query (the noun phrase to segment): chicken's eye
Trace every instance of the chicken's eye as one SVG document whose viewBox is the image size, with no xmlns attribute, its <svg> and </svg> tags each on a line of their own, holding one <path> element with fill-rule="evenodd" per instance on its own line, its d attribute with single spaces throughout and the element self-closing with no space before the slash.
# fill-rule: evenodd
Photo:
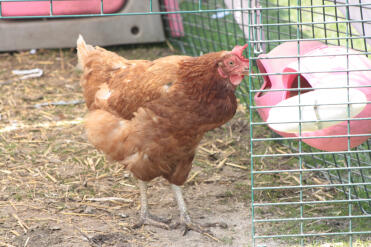
<svg viewBox="0 0 371 247">
<path fill-rule="evenodd" d="M 235 65 L 234 64 L 234 61 L 230 61 L 227 63 L 231 66 Z"/>
</svg>

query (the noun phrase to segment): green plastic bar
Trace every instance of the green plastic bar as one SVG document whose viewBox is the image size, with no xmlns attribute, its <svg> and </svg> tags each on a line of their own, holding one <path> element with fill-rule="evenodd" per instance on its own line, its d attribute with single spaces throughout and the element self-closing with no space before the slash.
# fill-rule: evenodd
<svg viewBox="0 0 371 247">
<path fill-rule="evenodd" d="M 251 230 L 253 247 L 257 246 L 255 240 L 256 232 L 254 219 L 255 217 L 255 197 L 254 192 L 255 191 L 251 190 L 251 222 L 252 222 L 251 226 Z M 250 138 L 250 171 L 251 187 L 255 186 L 254 185 L 254 173 L 253 175 L 254 167 L 254 161 L 253 157 L 254 151 L 253 142 Z M 251 41 L 251 18 L 248 18 L 248 43 L 252 42 Z M 253 85 L 252 76 L 248 76 L 248 87 L 250 91 L 253 87 Z M 251 93 L 248 94 L 249 100 L 249 107 L 253 106 L 253 98 Z M 248 47 L 248 57 L 252 57 L 252 49 L 250 44 Z M 253 112 L 250 108 L 249 112 L 249 119 L 253 119 Z M 251 125 L 251 121 L 249 121 L 250 123 L 250 136 L 253 136 L 253 128 Z M 249 66 L 249 74 L 251 74 L 252 70 L 252 66 Z M 248 7 L 251 8 L 251 1 L 248 1 Z M 253 12 L 249 11 L 249 16 L 251 16 Z"/>
<path fill-rule="evenodd" d="M 347 55 L 347 60 L 346 58 L 347 66 L 347 73 L 346 71 L 347 79 L 347 85 L 348 87 L 350 83 L 349 80 L 349 56 Z M 352 171 L 348 170 L 348 184 L 354 184 L 352 178 L 351 172 Z M 346 26 L 346 37 L 347 37 L 351 36 L 350 31 L 350 25 L 349 22 Z M 349 232 L 353 232 L 352 222 L 352 218 L 349 219 L 349 224 L 348 226 Z M 352 187 L 348 187 L 348 199 L 352 199 Z M 350 158 L 350 156 L 346 156 L 346 161 L 347 159 L 346 165 L 350 167 L 352 164 Z M 351 216 L 352 214 L 352 204 L 348 204 L 348 215 Z M 350 120 L 347 120 L 347 134 L 350 134 Z M 353 243 L 352 239 L 352 235 L 349 235 L 349 243 L 350 247 L 352 247 Z M 351 143 L 350 138 L 349 136 L 347 141 L 348 147 L 348 151 L 351 147 Z M 347 52 L 348 54 L 349 48 L 349 39 L 346 39 L 346 46 Z M 347 108 L 348 118 L 350 118 L 350 106 L 348 103 Z M 347 88 L 347 97 L 348 97 L 347 101 L 349 102 L 350 99 L 349 88 Z M 346 11 L 346 19 L 349 20 L 349 11 Z M 346 3 L 349 4 L 349 0 L 346 0 Z"/>
<path fill-rule="evenodd" d="M 356 39 L 364 39 L 371 38 L 371 36 L 357 36 L 353 37 L 342 37 L 330 38 L 332 37 L 324 38 L 301 38 L 296 40 L 290 39 L 273 40 L 251 41 L 249 42 L 252 43 L 260 43 L 258 42 L 267 43 L 280 43 L 284 42 L 303 41 L 329 41 L 333 40 L 337 41 L 337 40 Z"/>
<path fill-rule="evenodd" d="M 251 57 L 248 59 L 253 60 L 261 60 L 270 59 L 268 60 L 287 58 L 300 58 L 319 57 L 326 57 L 330 56 L 328 54 L 320 55 L 311 55 L 303 54 L 305 55 L 296 56 L 298 55 L 288 56 L 275 56 L 255 57 Z M 367 55 L 371 54 L 371 52 L 365 52 L 351 53 L 343 52 L 345 53 L 337 54 L 331 54 L 331 56 L 342 56 L 346 55 L 353 56 Z M 260 75 L 260 73 L 255 73 L 257 74 L 251 74 L 254 75 Z"/>
<path fill-rule="evenodd" d="M 280 106 L 276 105 L 263 106 L 263 107 L 258 106 L 254 106 L 252 107 L 253 109 L 272 108 L 284 108 L 296 106 L 301 106 L 299 107 L 308 106 L 319 106 L 324 105 L 328 106 L 333 105 L 342 105 L 347 104 L 351 105 L 362 104 L 367 104 L 371 103 L 371 101 L 358 102 L 342 101 L 344 102 L 336 103 L 331 103 L 325 104 L 327 103 L 313 104 L 304 104 L 288 105 L 284 105 Z M 306 88 L 301 88 L 293 91 L 300 91 L 300 89 L 304 89 Z M 331 120 L 317 120 L 320 121 L 333 121 Z M 354 118 L 348 117 L 347 120 L 350 120 Z M 312 121 L 310 120 L 306 120 L 310 122 Z M 368 118 L 363 118 L 366 119 L 370 119 Z M 287 123 L 285 122 L 284 122 L 282 123 Z"/>
<path fill-rule="evenodd" d="M 299 196 L 299 202 L 303 202 L 303 174 L 301 171 L 299 174 L 300 189 Z M 297 23 L 301 22 L 301 8 L 296 11 L 298 12 L 296 21 Z M 304 226 L 303 221 L 300 221 L 300 235 L 304 234 Z M 300 37 L 301 26 L 298 23 L 296 27 L 297 32 L 296 37 Z M 299 168 L 303 170 L 303 160 L 302 156 L 299 156 Z M 304 206 L 303 204 L 300 204 L 300 218 L 303 218 Z M 302 140 L 300 139 L 299 141 L 298 152 L 302 153 Z M 297 43 L 297 54 L 300 54 L 300 44 L 298 40 Z M 298 94 L 299 100 L 298 104 L 301 105 L 301 91 L 298 91 Z M 301 70 L 300 67 L 301 62 L 300 58 L 297 58 L 297 60 L 299 71 Z M 301 78 L 299 75 L 298 80 L 298 88 L 301 88 Z M 301 137 L 302 130 L 302 126 L 303 125 L 299 124 L 299 134 Z M 300 106 L 299 109 L 299 119 L 302 119 L 302 114 Z M 301 238 L 300 241 L 301 246 L 304 246 L 304 242 Z M 301 0 L 297 0 L 297 5 L 301 5 Z"/>
<path fill-rule="evenodd" d="M 350 216 L 331 216 L 313 217 L 294 218 L 286 218 L 278 219 L 280 218 L 270 219 L 256 219 L 253 221 L 257 223 L 262 222 L 279 222 L 296 221 L 300 221 L 319 220 L 326 220 L 328 219 L 333 220 L 344 219 L 348 219 L 353 218 L 351 219 L 360 218 L 371 218 L 371 215 L 354 215 Z"/>
<path fill-rule="evenodd" d="M 252 171 L 253 174 L 262 174 L 281 173 L 288 173 L 303 172 L 307 172 L 326 171 L 333 171 L 352 170 L 367 169 L 371 169 L 371 166 L 359 166 L 357 167 L 342 167 L 324 168 L 320 168 L 302 169 L 282 170 L 272 170 L 256 171 Z"/>
<path fill-rule="evenodd" d="M 283 186 L 275 186 L 257 187 L 253 187 L 252 190 L 267 190 L 286 189 L 294 189 L 313 188 L 320 188 L 337 187 L 354 186 L 371 185 L 371 180 L 370 182 L 360 183 L 354 183 L 348 184 L 350 183 L 344 184 L 334 184 L 310 185 L 301 185 Z M 371 197 L 369 200 L 371 201 Z"/>
<path fill-rule="evenodd" d="M 367 101 L 356 103 L 358 102 L 354 102 L 345 101 L 338 103 L 334 103 L 324 104 L 326 103 L 320 104 L 305 104 L 285 105 L 271 105 L 262 107 L 258 106 L 252 107 L 252 109 L 272 108 L 288 108 L 295 107 L 314 106 L 319 106 L 323 105 L 327 106 L 334 105 L 342 105 L 346 104 L 350 105 L 365 104 L 370 104 L 371 102 L 371 101 Z M 319 122 L 323 121 L 326 122 L 337 121 L 342 120 L 340 121 L 352 120 L 356 120 L 354 121 L 361 120 L 366 120 L 371 118 L 369 117 L 358 118 L 354 118 L 347 116 L 349 117 L 343 118 L 339 118 L 332 120 L 299 120 L 294 122 Z M 271 122 L 274 123 L 292 123 L 292 121 L 283 121 L 281 122 Z M 266 121 L 265 123 L 271 123 L 267 121 Z M 262 123 L 260 122 L 254 122 L 257 123 Z"/>
<path fill-rule="evenodd" d="M 296 234 L 291 234 L 273 235 L 255 235 L 256 240 L 257 239 L 270 238 L 281 238 L 294 237 L 298 237 L 325 236 L 344 235 L 354 235 L 367 234 L 371 234 L 371 231 L 359 231 L 355 232 L 342 232 L 324 233 L 314 233 Z"/>
<path fill-rule="evenodd" d="M 327 151 L 319 152 L 315 152 L 299 153 L 275 154 L 263 154 L 265 155 L 259 154 L 260 155 L 251 154 L 251 156 L 255 158 L 268 157 L 275 157 L 298 156 L 320 155 L 329 154 L 345 154 L 366 153 L 370 153 L 370 150 L 347 150 L 343 151 L 339 151 L 325 152 Z"/>
<path fill-rule="evenodd" d="M 367 23 L 371 20 L 347 20 L 343 19 L 345 20 L 333 21 L 322 21 L 312 22 L 302 22 L 296 23 L 292 22 L 280 23 L 269 23 L 263 24 L 265 23 L 259 24 L 251 24 L 251 27 L 272 26 L 272 27 L 291 26 L 299 24 L 300 25 L 314 25 L 319 24 L 317 25 L 324 24 L 337 24 L 360 23 Z M 314 28 L 318 28 L 320 27 L 316 27 Z"/>
<path fill-rule="evenodd" d="M 50 16 L 53 16 L 53 0 L 50 0 Z"/>
<path fill-rule="evenodd" d="M 311 139 L 315 139 L 334 138 L 355 137 L 359 137 L 370 136 L 371 138 L 371 134 L 346 134 L 344 135 L 335 135 L 319 136 L 311 137 L 304 136 L 286 137 L 280 137 L 262 138 L 252 138 L 253 143 L 254 142 L 263 141 L 270 141 L 289 140 L 296 140 Z M 292 122 L 295 123 L 304 123 L 302 122 Z M 287 122 L 283 122 L 281 123 L 285 123 Z M 338 119 L 337 121 L 339 121 Z M 370 151 L 371 153 L 371 150 Z"/>
<path fill-rule="evenodd" d="M 319 88 L 315 87 L 311 88 L 310 89 L 314 90 L 319 89 L 335 89 L 352 88 L 358 89 L 361 88 L 367 88 L 371 87 L 371 85 L 361 86 L 363 85 L 358 85 L 356 86 L 350 86 L 332 87 L 325 87 Z M 263 90 L 259 89 L 258 90 L 254 89 L 250 89 L 250 92 L 254 93 L 263 92 L 268 92 L 273 91 L 271 92 L 284 91 L 298 91 L 298 88 L 287 88 L 289 89 L 270 89 L 272 90 L 267 89 Z M 271 73 L 268 75 L 282 75 L 287 73 Z M 300 89 L 307 89 L 309 88 L 299 88 Z M 253 108 L 257 108 L 257 106 L 253 106 Z M 263 74 L 261 75 L 267 75 L 265 74 L 267 73 Z"/>
<path fill-rule="evenodd" d="M 288 72 L 266 73 L 255 73 L 251 74 L 251 76 L 255 76 L 260 75 L 260 76 L 271 75 L 287 75 L 294 74 L 292 75 L 304 74 L 308 74 L 319 73 L 317 74 L 323 73 L 327 73 L 332 72 L 330 73 L 341 72 L 350 72 L 365 71 L 365 69 L 351 69 L 347 70 L 337 70 L 319 71 L 301 72 L 302 71 L 294 72 Z M 346 85 L 348 86 L 336 87 L 332 87 L 335 88 L 349 88 L 350 86 Z M 367 86 L 365 87 L 369 87 L 371 86 Z M 332 88 L 331 86 L 330 88 Z"/>
<path fill-rule="evenodd" d="M 365 199 L 359 198 L 361 199 L 342 200 L 336 200 L 318 201 L 312 201 L 294 202 L 284 202 L 266 203 L 254 203 L 255 208 L 256 207 L 269 206 L 286 206 L 290 205 L 311 204 L 324 204 L 343 203 L 351 203 L 366 202 L 370 202 L 371 200 L 371 198 L 367 199 Z"/>
</svg>

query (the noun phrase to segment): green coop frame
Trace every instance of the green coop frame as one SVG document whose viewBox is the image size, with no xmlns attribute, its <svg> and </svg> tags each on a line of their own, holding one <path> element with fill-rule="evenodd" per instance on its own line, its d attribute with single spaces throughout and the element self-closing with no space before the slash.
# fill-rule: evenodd
<svg viewBox="0 0 371 247">
<path fill-rule="evenodd" d="M 283 42 L 298 42 L 308 40 L 317 40 L 330 45 L 339 45 L 356 50 L 371 59 L 371 48 L 367 41 L 371 39 L 367 34 L 365 26 L 371 28 L 371 20 L 364 17 L 360 19 L 350 19 L 349 8 L 355 6 L 364 9 L 371 9 L 371 3 L 365 0 L 278 0 L 197 0 L 179 0 L 179 9 L 166 11 L 163 5 L 160 11 L 153 11 L 153 1 L 149 0 L 147 8 L 140 12 L 103 14 L 103 0 L 101 2 L 101 13 L 84 15 L 53 15 L 52 0 L 41 0 L 50 2 L 50 16 L 22 16 L 22 18 L 63 18 L 146 15 L 162 15 L 165 29 L 171 44 L 183 53 L 196 56 L 205 53 L 224 49 L 228 50 L 239 44 L 249 43 L 247 54 L 251 61 L 250 75 L 239 88 L 237 94 L 241 103 L 248 107 L 249 111 L 246 117 L 250 119 L 250 155 L 250 164 L 241 164 L 251 167 L 252 246 L 267 246 L 267 240 L 287 243 L 294 246 L 305 246 L 322 242 L 346 241 L 350 246 L 355 246 L 357 239 L 370 239 L 371 233 L 371 138 L 360 146 L 343 151 L 331 152 L 320 151 L 305 144 L 302 137 L 282 137 L 267 129 L 267 123 L 261 120 L 257 112 L 259 108 L 254 102 L 254 94 L 270 91 L 261 89 L 262 76 L 279 74 L 281 73 L 260 73 L 256 64 L 259 54 L 268 52 Z M 184 34 L 177 37 L 172 36 L 169 26 L 169 18 L 176 14 L 181 15 L 181 24 L 184 29 Z M 1 16 L 1 3 L 23 0 L 0 0 L 0 20 L 19 18 L 14 16 L 10 17 Z M 362 23 L 363 33 L 354 28 L 353 23 Z M 300 78 L 298 76 L 298 88 L 292 89 L 301 93 Z M 343 13 L 338 8 L 349 10 Z M 347 138 L 351 136 L 348 128 Z"/>
</svg>

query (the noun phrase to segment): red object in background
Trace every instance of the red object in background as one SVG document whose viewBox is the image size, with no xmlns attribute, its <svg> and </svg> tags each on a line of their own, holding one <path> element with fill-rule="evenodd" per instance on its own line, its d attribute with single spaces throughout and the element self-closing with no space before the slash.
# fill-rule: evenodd
<svg viewBox="0 0 371 247">
<path fill-rule="evenodd" d="M 184 29 L 182 21 L 182 18 L 180 14 L 168 14 L 168 20 L 170 31 L 170 35 L 173 37 L 183 37 L 184 35 Z M 177 0 L 164 0 L 164 3 L 166 11 L 170 12 L 174 11 L 178 11 L 180 10 L 179 5 Z"/>
<path fill-rule="evenodd" d="M 51 3 L 48 1 L 29 1 L 27 2 L 2 2 L 2 16 L 40 16 L 51 15 L 50 11 L 50 7 Z M 64 15 L 87 14 L 101 14 L 101 0 L 67 0 L 65 1 L 53 1 L 53 15 Z M 114 13 L 119 11 L 123 7 L 127 0 L 103 0 L 103 13 Z"/>
</svg>

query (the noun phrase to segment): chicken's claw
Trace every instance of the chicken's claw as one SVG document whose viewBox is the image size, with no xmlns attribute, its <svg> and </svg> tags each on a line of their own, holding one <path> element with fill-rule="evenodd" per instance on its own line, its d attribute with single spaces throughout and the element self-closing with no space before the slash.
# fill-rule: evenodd
<svg viewBox="0 0 371 247">
<path fill-rule="evenodd" d="M 208 223 L 200 224 L 194 223 L 190 221 L 180 221 L 182 222 L 177 222 L 170 225 L 170 228 L 173 229 L 182 228 L 183 236 L 187 234 L 191 230 L 210 237 L 214 237 L 214 234 L 209 230 L 205 228 L 214 227 L 219 227 L 224 229 L 228 228 L 228 225 L 226 223 L 222 222 Z"/>
<path fill-rule="evenodd" d="M 172 227 L 170 227 L 171 218 L 161 218 L 153 215 L 147 214 L 149 215 L 140 218 L 139 222 L 133 225 L 132 228 L 135 229 L 142 227 L 144 225 L 150 225 L 164 229 L 168 230 Z"/>
<path fill-rule="evenodd" d="M 197 224 L 190 222 L 192 223 L 185 223 L 183 227 L 184 228 L 183 235 L 184 236 L 191 230 L 205 235 L 209 235 L 214 236 L 214 234 L 209 230 L 202 227 L 201 225 Z"/>
<path fill-rule="evenodd" d="M 219 227 L 225 229 L 229 228 L 228 227 L 228 225 L 224 222 L 215 222 L 211 223 L 206 223 L 201 225 L 204 227 Z"/>
</svg>

